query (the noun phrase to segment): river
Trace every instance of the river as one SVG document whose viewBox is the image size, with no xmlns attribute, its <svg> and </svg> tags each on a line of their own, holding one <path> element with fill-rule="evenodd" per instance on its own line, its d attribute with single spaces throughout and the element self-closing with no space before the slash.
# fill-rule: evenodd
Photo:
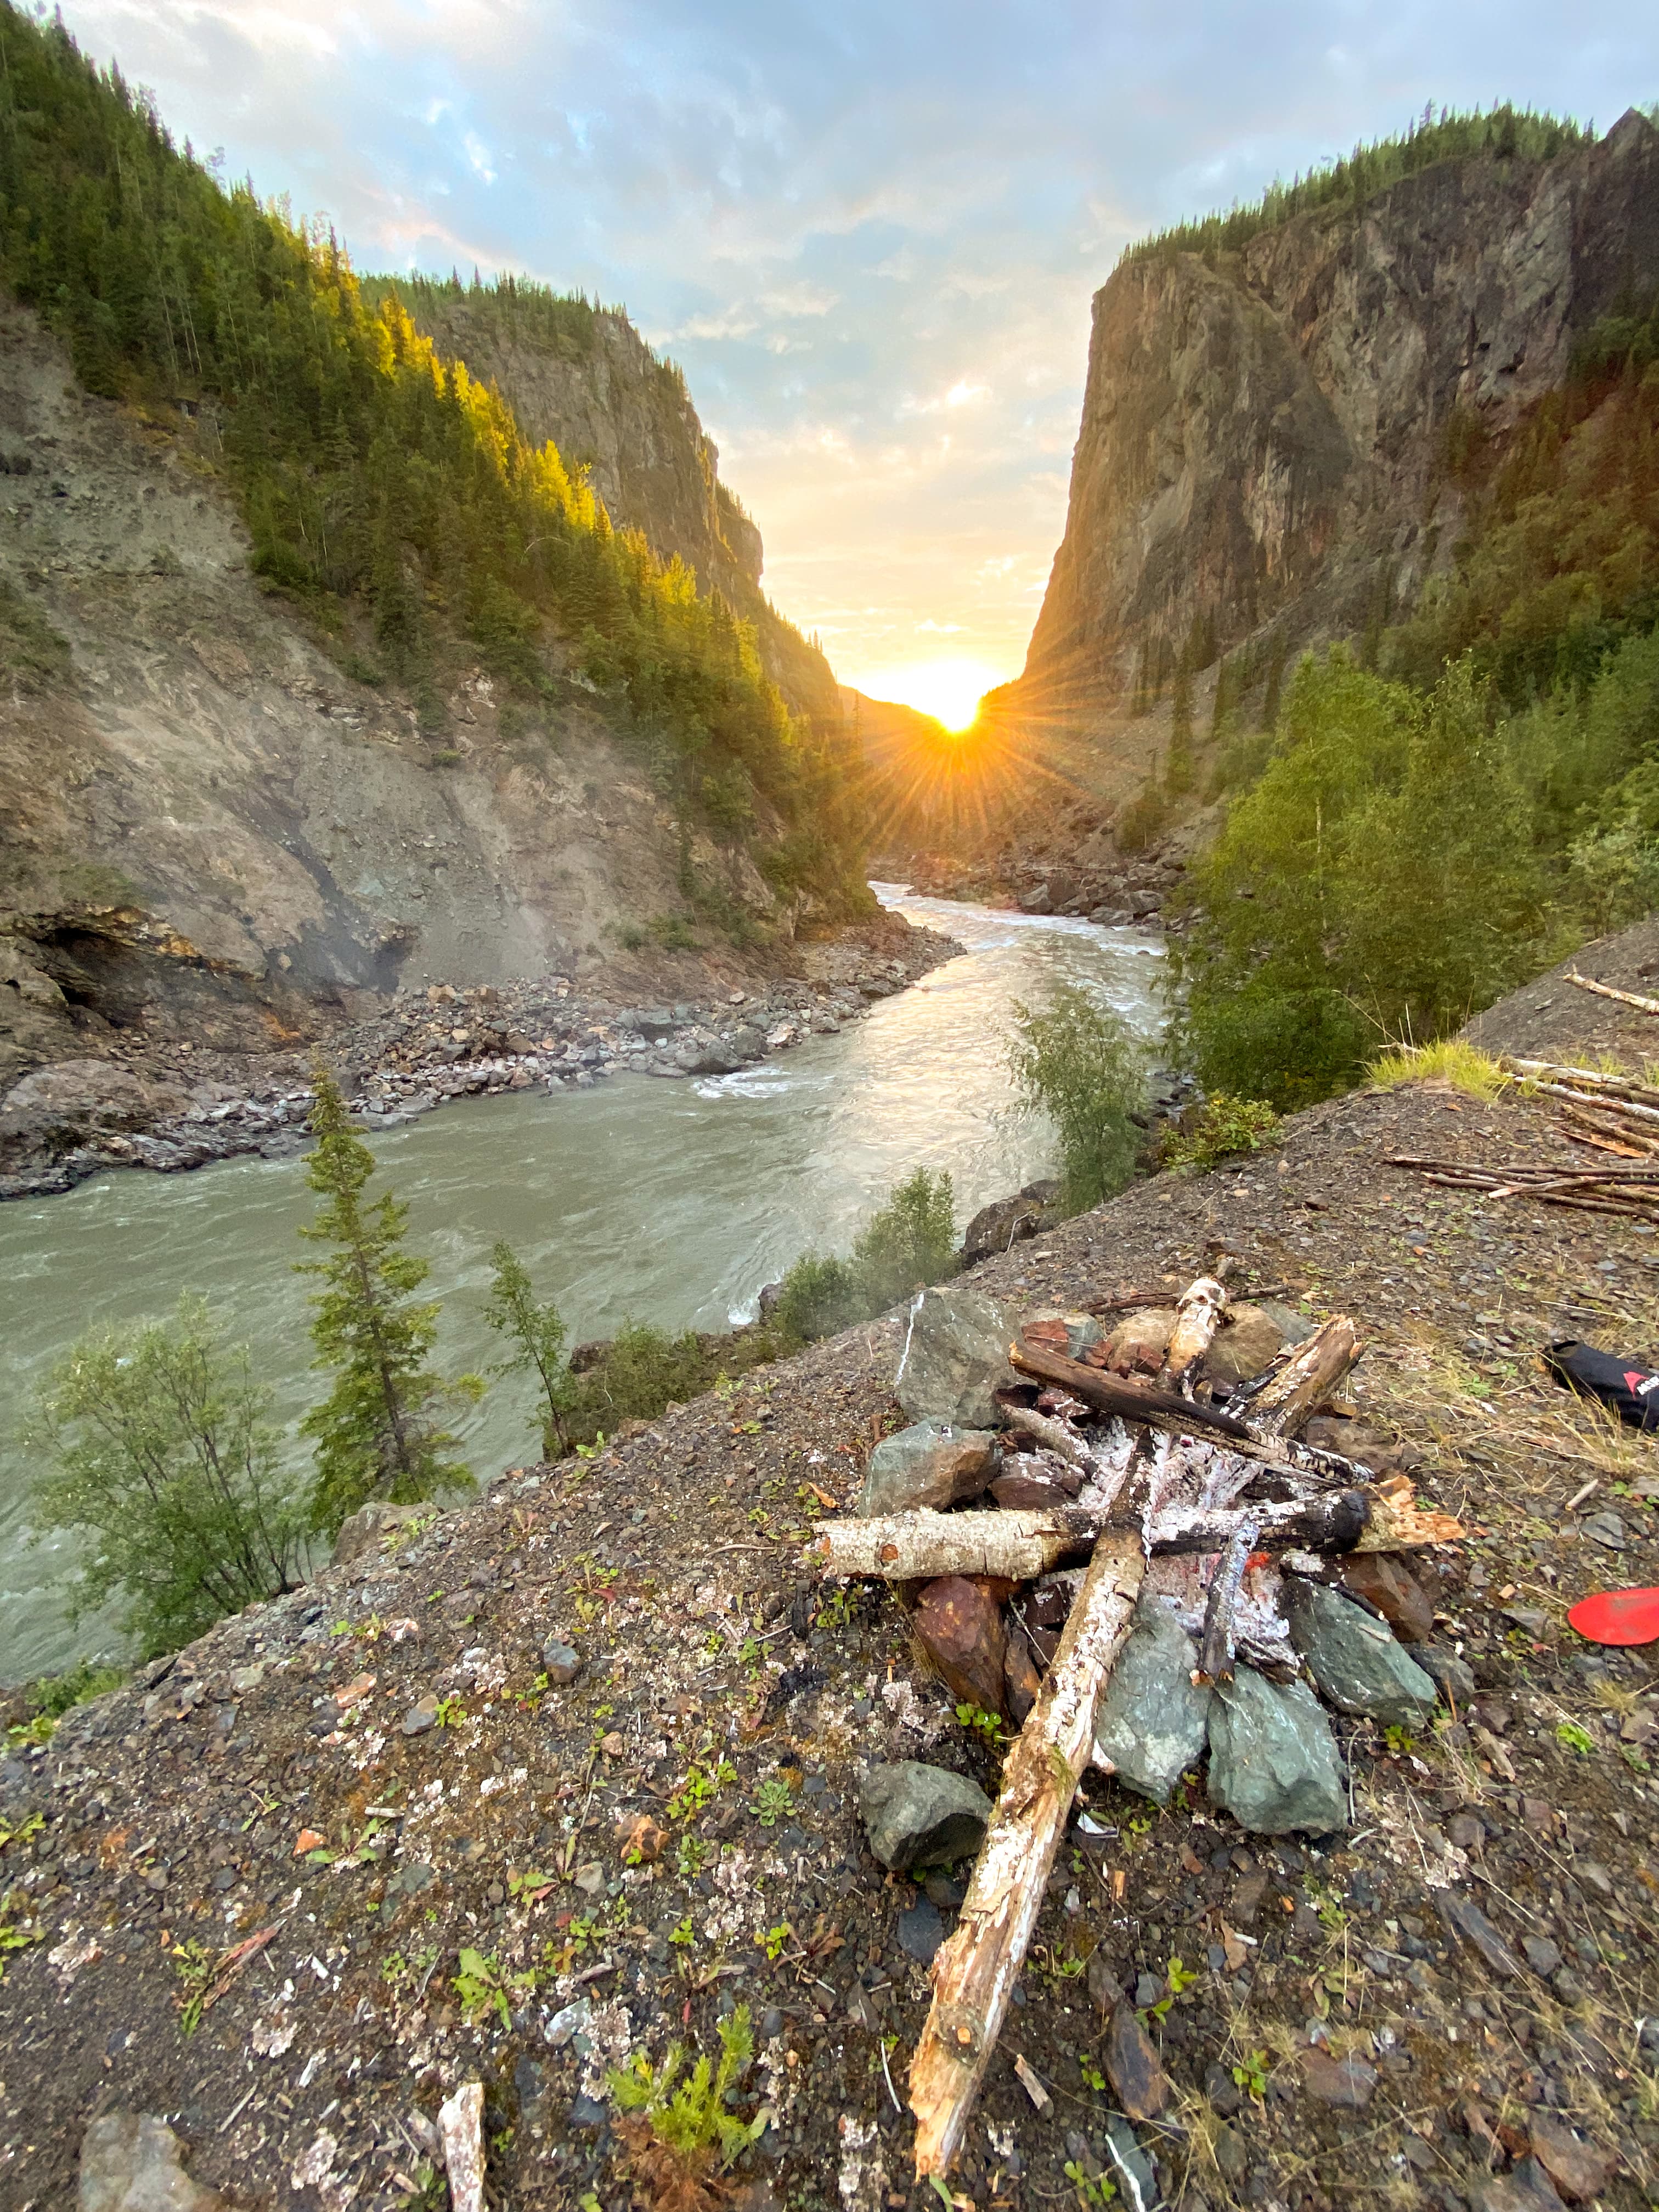
<svg viewBox="0 0 1659 2212">
<path fill-rule="evenodd" d="M 966 952 L 842 1030 L 729 1077 L 691 1082 L 620 1075 L 590 1091 L 465 1100 L 375 1139 L 377 1158 L 411 1210 L 410 1244 L 433 1261 L 428 1291 L 444 1301 L 439 1357 L 447 1372 L 484 1368 L 501 1349 L 481 1323 L 490 1243 L 505 1236 L 567 1320 L 572 1342 L 610 1334 L 623 1318 L 708 1329 L 753 1316 L 758 1292 L 807 1247 L 841 1252 L 894 1182 L 919 1164 L 952 1174 L 960 1229 L 976 1208 L 1050 1169 L 1047 1127 L 1013 1113 L 1003 1048 L 1012 1000 L 1038 999 L 1051 979 L 1087 983 L 1150 1039 L 1161 1026 L 1162 942 L 1152 933 L 911 896 L 900 885 L 876 885 L 884 902 L 958 939 Z M 233 1336 L 251 1340 L 282 1423 L 293 1424 L 319 1389 L 308 1364 L 307 1283 L 290 1271 L 314 1203 L 297 1161 L 242 1158 L 171 1177 L 131 1170 L 98 1176 L 63 1195 L 0 1206 L 0 1279 L 8 1285 L 0 1374 L 8 1428 L 0 1440 L 0 1683 L 120 1649 L 110 1620 L 68 1621 L 61 1579 L 70 1554 L 63 1540 L 29 1541 L 27 1504 L 36 1463 L 16 1431 L 48 1370 L 88 1325 L 167 1312 L 187 1289 L 205 1295 Z M 530 1390 L 517 1380 L 497 1385 L 459 1425 L 471 1464 L 483 1479 L 538 1449 Z"/>
</svg>

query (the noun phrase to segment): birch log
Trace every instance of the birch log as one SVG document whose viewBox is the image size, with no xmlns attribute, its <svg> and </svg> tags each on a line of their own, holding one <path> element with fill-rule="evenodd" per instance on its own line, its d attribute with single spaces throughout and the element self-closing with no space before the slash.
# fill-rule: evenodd
<svg viewBox="0 0 1659 2212">
<path fill-rule="evenodd" d="M 1176 1323 L 1169 1344 L 1163 1381 L 1184 1396 L 1189 1395 L 1191 1374 L 1210 1348 L 1227 1302 L 1228 1293 L 1221 1283 L 1211 1277 L 1199 1277 L 1182 1295 L 1178 1304 Z"/>
<path fill-rule="evenodd" d="M 1576 969 L 1569 971 L 1566 981 L 1586 991 L 1628 1006 L 1650 1015 L 1659 1015 L 1659 1000 L 1625 991 L 1580 975 Z"/>
<path fill-rule="evenodd" d="M 848 1519 L 819 1525 L 817 1560 L 825 1580 L 867 1577 L 908 1582 L 945 1576 L 989 1576 L 1017 1581 L 1034 1578 L 1054 1566 L 1087 1558 L 1099 1540 L 1141 1530 L 1138 1513 L 1073 1505 L 947 1513 L 922 1510 L 872 1519 Z M 1461 1535 L 1461 1524 L 1372 1491 L 1350 1491 L 1305 1499 L 1218 1508 L 1176 1503 L 1157 1511 L 1148 1531 L 1149 1551 L 1155 1556 L 1214 1553 L 1224 1549 L 1248 1522 L 1255 1533 L 1250 1549 L 1341 1555 L 1352 1551 L 1419 1548 Z"/>
<path fill-rule="evenodd" d="M 1293 1434 L 1353 1365 L 1358 1352 L 1358 1334 L 1352 1319 L 1336 1315 L 1321 1325 L 1313 1336 L 1297 1346 L 1251 1401 L 1247 1418 L 1249 1427 L 1260 1439 L 1278 1441 Z"/>
<path fill-rule="evenodd" d="M 916 2120 L 916 2179 L 946 2175 L 962 2144 L 974 2101 L 1025 1956 L 1080 1773 L 1090 1758 L 1099 1696 L 1130 1628 L 1146 1563 L 1138 1535 L 1123 1535 L 1099 1544 L 1052 1667 L 1005 1768 L 1005 1777 L 955 1932 L 934 1958 L 933 2002 L 909 2069 L 909 2099 Z"/>
</svg>

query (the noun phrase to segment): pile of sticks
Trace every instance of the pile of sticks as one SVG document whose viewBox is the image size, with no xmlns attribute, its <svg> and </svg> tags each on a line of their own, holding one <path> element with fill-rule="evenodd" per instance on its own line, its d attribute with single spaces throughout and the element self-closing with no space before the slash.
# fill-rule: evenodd
<svg viewBox="0 0 1659 2212">
<path fill-rule="evenodd" d="M 1456 1521 L 1417 1508 L 1403 1477 L 1379 1486 L 1361 1465 L 1297 1441 L 1297 1432 L 1359 1356 L 1353 1323 L 1339 1316 L 1218 1407 L 1196 1396 L 1194 1378 L 1224 1314 L 1228 1294 L 1219 1281 L 1200 1277 L 1182 1297 L 1164 1372 L 1148 1387 L 1121 1380 L 1027 1340 L 1009 1346 L 1010 1366 L 1028 1385 L 1000 1395 L 1008 1425 L 1083 1480 L 1073 1504 L 1060 1508 L 931 1510 L 825 1523 L 819 1532 L 824 1577 L 880 1577 L 899 1583 L 944 1575 L 994 1576 L 1019 1583 L 1068 1559 L 1089 1562 L 1057 1652 L 1013 1748 L 955 1933 L 934 1959 L 933 2004 L 909 2070 L 917 2179 L 945 2175 L 955 2160 L 1026 1953 L 1080 1776 L 1092 1755 L 1098 1701 L 1128 1636 L 1149 1559 L 1164 1553 L 1215 1553 L 1200 1655 L 1201 1676 L 1227 1680 L 1239 1642 L 1233 1620 L 1247 1561 L 1264 1553 L 1315 1573 L 1330 1556 L 1358 1549 L 1400 1549 L 1452 1540 L 1463 1533 Z"/>
<path fill-rule="evenodd" d="M 1567 1142 L 1631 1164 L 1510 1163 L 1491 1167 L 1415 1156 L 1393 1156 L 1388 1164 L 1418 1171 L 1436 1184 L 1480 1190 L 1496 1199 L 1526 1195 L 1552 1204 L 1659 1224 L 1659 1089 L 1631 1078 L 1528 1058 L 1506 1057 L 1499 1064 L 1530 1090 L 1559 1101 L 1559 1133 Z M 1596 985 L 1607 996 L 1630 997 Z M 1659 1012 L 1659 1002 L 1638 1002 Z"/>
</svg>

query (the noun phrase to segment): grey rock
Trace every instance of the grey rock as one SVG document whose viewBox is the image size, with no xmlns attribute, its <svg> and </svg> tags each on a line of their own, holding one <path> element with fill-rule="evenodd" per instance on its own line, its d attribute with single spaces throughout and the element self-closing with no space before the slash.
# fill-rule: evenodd
<svg viewBox="0 0 1659 2212">
<path fill-rule="evenodd" d="M 871 1768 L 860 1784 L 860 1808 L 874 1856 L 891 1869 L 947 1863 L 969 1856 L 979 1849 L 992 1809 L 991 1801 L 969 1780 L 951 1771 L 916 1761 L 899 1761 Z"/>
<path fill-rule="evenodd" d="M 988 1204 L 971 1218 L 964 1233 L 961 1254 L 964 1263 L 970 1266 L 1008 1251 L 1015 1243 L 1032 1238 L 1054 1225 L 1059 1212 L 1053 1198 L 1037 1198 L 1024 1191 Z M 1046 1186 L 1032 1186 L 1034 1191 Z"/>
<path fill-rule="evenodd" d="M 1433 1679 L 1408 1656 L 1389 1626 L 1333 1590 L 1300 1577 L 1287 1577 L 1286 1608 L 1292 1638 L 1323 1695 L 1340 1709 L 1404 1728 L 1420 1725 L 1433 1711 L 1437 1694 Z"/>
<path fill-rule="evenodd" d="M 119 2109 L 100 2115 L 88 2125 L 81 2146 L 77 2212 L 218 2212 L 224 2201 L 218 2193 L 192 2180 L 182 2168 L 183 2146 L 169 2127 L 154 2116 Z"/>
<path fill-rule="evenodd" d="M 1601 1547 L 1614 1551 L 1623 1551 L 1626 1547 L 1626 1533 L 1621 1518 L 1613 1510 L 1605 1510 L 1588 1516 L 1582 1524 L 1582 1533 Z"/>
<path fill-rule="evenodd" d="M 953 1284 L 927 1290 L 908 1324 L 908 1339 L 895 1386 L 899 1402 L 912 1421 L 932 1419 L 972 1428 L 990 1428 L 997 1419 L 993 1391 L 1016 1380 L 1006 1356 L 1013 1333 L 1010 1316 L 995 1301 L 963 1285 Z"/>
<path fill-rule="evenodd" d="M 1412 1656 L 1419 1666 L 1431 1677 L 1443 1698 L 1463 1706 L 1475 1696 L 1478 1686 L 1472 1669 L 1464 1660 L 1432 1644 L 1424 1644 L 1413 1647 Z"/>
<path fill-rule="evenodd" d="M 1097 1765 L 1103 1765 L 1128 1787 L 1161 1804 L 1165 1803 L 1182 1773 L 1201 1757 L 1206 1738 L 1212 1692 L 1190 1680 L 1198 1656 L 1191 1639 L 1167 1607 L 1154 1599 L 1140 1602 L 1135 1626 L 1110 1676 L 1096 1723 Z"/>
<path fill-rule="evenodd" d="M 1120 2198 L 1128 2212 L 1153 2212 L 1160 2199 L 1152 2165 L 1127 2122 L 1115 2113 L 1106 2119 L 1105 2130 L 1109 2155 L 1107 2171 L 1116 2179 Z"/>
<path fill-rule="evenodd" d="M 1209 1713 L 1209 1796 L 1252 1832 L 1278 1835 L 1297 1830 L 1319 1834 L 1338 1832 L 1347 1825 L 1347 1800 L 1338 1753 L 1328 1720 L 1317 1700 L 1301 1681 L 1278 1685 L 1251 1668 L 1240 1666 L 1232 1682 L 1216 1686 Z"/>
<path fill-rule="evenodd" d="M 1528 1963 L 1537 1974 L 1547 1978 L 1560 1966 L 1562 1955 L 1559 1945 L 1548 1936 L 1528 1935 L 1522 1938 L 1522 1948 Z"/>
<path fill-rule="evenodd" d="M 996 1471 L 999 1440 L 992 1431 L 959 1428 L 932 1419 L 918 1422 L 879 1443 L 872 1453 L 854 1510 L 860 1516 L 890 1515 L 921 1507 L 941 1508 L 981 1493 Z"/>
<path fill-rule="evenodd" d="M 405 1714 L 401 1723 L 402 1733 L 410 1737 L 429 1732 L 435 1725 L 439 1701 L 435 1693 L 428 1692 L 422 1696 Z"/>
<path fill-rule="evenodd" d="M 550 1683 L 565 1687 L 574 1680 L 580 1668 L 580 1656 L 574 1648 L 556 1637 L 548 1638 L 542 1650 L 542 1667 Z"/>
<path fill-rule="evenodd" d="M 934 1904 L 925 1899 L 898 1916 L 897 1930 L 899 1945 L 907 1955 L 924 1966 L 930 1964 L 945 1939 L 945 1929 L 940 1911 Z"/>
<path fill-rule="evenodd" d="M 428 1506 L 373 1500 L 358 1509 L 342 1523 L 332 1555 L 332 1565 L 349 1564 L 365 1553 L 376 1550 L 386 1538 L 395 1534 L 423 1515 L 429 1518 L 434 1510 Z"/>
<path fill-rule="evenodd" d="M 1471 2200 L 1476 2212 L 1559 2212 L 1562 2201 L 1544 2168 L 1534 2157 L 1523 2157 L 1511 2173 L 1477 2182 Z"/>
</svg>

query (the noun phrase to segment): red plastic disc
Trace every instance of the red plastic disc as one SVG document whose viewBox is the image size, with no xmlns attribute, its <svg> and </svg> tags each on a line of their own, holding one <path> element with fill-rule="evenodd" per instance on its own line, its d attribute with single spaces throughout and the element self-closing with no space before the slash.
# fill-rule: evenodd
<svg viewBox="0 0 1659 2212">
<path fill-rule="evenodd" d="M 1659 1640 L 1659 1588 L 1639 1588 L 1623 1590 L 1599 1592 L 1583 1600 L 1569 1610 L 1568 1620 L 1582 1637 L 1605 1645 L 1639 1645 Z"/>
</svg>

